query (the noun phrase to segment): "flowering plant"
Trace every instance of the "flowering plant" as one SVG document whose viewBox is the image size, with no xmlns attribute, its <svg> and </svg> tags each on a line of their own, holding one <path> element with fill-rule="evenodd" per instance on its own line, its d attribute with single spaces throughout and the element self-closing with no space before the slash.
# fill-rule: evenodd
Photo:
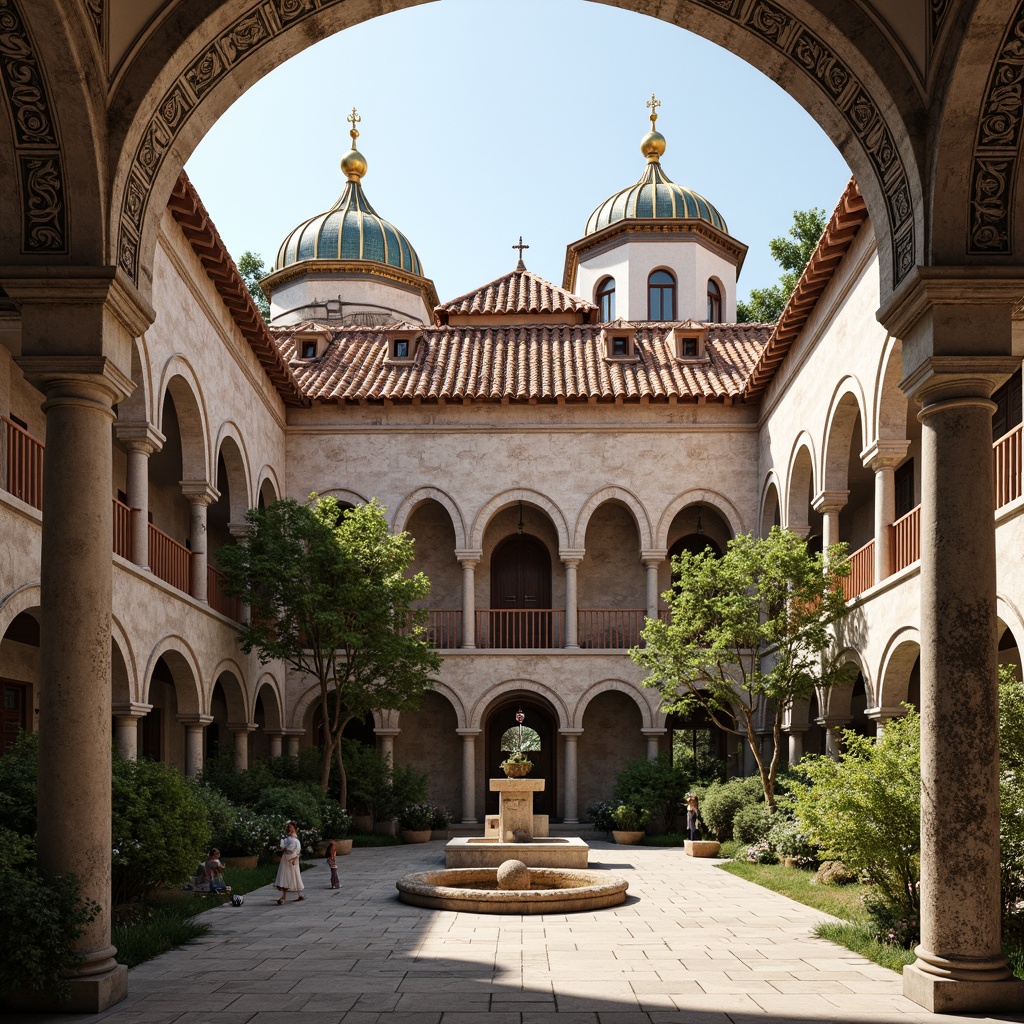
<svg viewBox="0 0 1024 1024">
<path fill-rule="evenodd" d="M 431 829 L 436 809 L 431 803 L 420 802 L 405 806 L 399 812 L 399 821 L 401 829 L 416 831 L 425 831 Z"/>
</svg>

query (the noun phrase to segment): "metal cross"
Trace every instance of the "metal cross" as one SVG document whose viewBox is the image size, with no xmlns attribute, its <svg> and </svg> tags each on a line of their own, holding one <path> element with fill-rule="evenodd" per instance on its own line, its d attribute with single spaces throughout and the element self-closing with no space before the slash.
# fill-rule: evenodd
<svg viewBox="0 0 1024 1024">
<path fill-rule="evenodd" d="M 512 248 L 519 250 L 519 266 L 525 269 L 525 265 L 523 262 L 522 256 L 523 250 L 530 248 L 530 246 L 523 243 L 522 236 L 519 235 L 519 245 L 513 245 Z"/>
<path fill-rule="evenodd" d="M 651 109 L 650 119 L 652 126 L 652 130 L 654 130 L 655 123 L 658 117 L 657 108 L 661 106 L 661 101 L 657 100 L 655 94 L 652 92 L 651 100 L 646 103 L 646 106 Z"/>
<path fill-rule="evenodd" d="M 355 139 L 359 134 L 356 128 L 357 123 L 361 122 L 361 118 L 358 114 L 354 106 L 351 113 L 346 120 L 351 123 L 352 127 L 350 133 Z"/>
</svg>

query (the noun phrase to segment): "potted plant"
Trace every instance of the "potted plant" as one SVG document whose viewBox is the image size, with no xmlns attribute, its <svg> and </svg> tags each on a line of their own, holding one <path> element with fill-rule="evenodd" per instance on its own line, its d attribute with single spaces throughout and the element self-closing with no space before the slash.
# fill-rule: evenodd
<svg viewBox="0 0 1024 1024">
<path fill-rule="evenodd" d="M 614 827 L 612 833 L 614 841 L 619 844 L 639 844 L 643 839 L 646 827 L 650 817 L 650 811 L 637 805 L 621 804 L 615 810 L 611 816 Z"/>
<path fill-rule="evenodd" d="M 352 847 L 352 833 L 353 823 L 352 816 L 335 802 L 325 802 L 322 808 L 321 818 L 323 838 L 317 852 L 326 851 L 327 843 L 331 840 L 335 841 L 338 855 L 345 855 L 351 853 Z"/>
<path fill-rule="evenodd" d="M 429 841 L 436 808 L 432 804 L 419 802 L 407 805 L 400 810 L 398 816 L 402 840 L 406 843 L 420 843 Z"/>
<path fill-rule="evenodd" d="M 226 866 L 250 870 L 256 867 L 261 853 L 265 850 L 274 832 L 274 823 L 268 816 L 257 814 L 246 808 L 238 808 L 238 814 L 225 836 L 220 841 L 222 859 Z"/>
<path fill-rule="evenodd" d="M 500 766 L 508 778 L 516 778 L 525 777 L 532 770 L 533 764 L 529 759 L 525 752 L 517 750 L 509 754 L 505 761 L 501 762 Z"/>
<path fill-rule="evenodd" d="M 433 811 L 434 811 L 430 827 L 432 831 L 432 838 L 446 839 L 448 831 L 453 821 L 453 817 L 450 811 L 446 807 L 440 806 L 434 806 Z"/>
</svg>

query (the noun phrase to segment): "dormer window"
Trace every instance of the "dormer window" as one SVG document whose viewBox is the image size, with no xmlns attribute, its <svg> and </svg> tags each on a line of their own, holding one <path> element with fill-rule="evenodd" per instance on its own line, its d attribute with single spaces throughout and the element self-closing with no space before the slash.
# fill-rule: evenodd
<svg viewBox="0 0 1024 1024">
<path fill-rule="evenodd" d="M 406 339 L 394 339 L 392 355 L 394 359 L 405 359 L 409 358 L 409 341 Z"/>
<path fill-rule="evenodd" d="M 707 328 L 698 322 L 690 320 L 675 327 L 666 340 L 677 359 L 684 361 L 704 361 L 708 359 L 705 344 L 707 336 Z"/>
<path fill-rule="evenodd" d="M 410 364 L 414 361 L 416 343 L 422 336 L 422 332 L 415 330 L 389 330 L 387 334 L 388 345 L 386 361 L 390 363 Z"/>
<path fill-rule="evenodd" d="M 303 340 L 300 344 L 300 358 L 305 359 L 312 359 L 316 358 L 317 351 L 317 344 L 315 340 Z"/>
<path fill-rule="evenodd" d="M 635 348 L 635 328 L 622 321 L 618 321 L 607 326 L 602 333 L 605 349 L 606 359 L 620 361 L 636 361 L 639 357 Z"/>
<path fill-rule="evenodd" d="M 697 337 L 686 337 L 681 340 L 681 355 L 685 358 L 697 358 L 699 343 Z"/>
<path fill-rule="evenodd" d="M 326 349 L 330 338 L 325 333 L 317 331 L 306 331 L 295 336 L 295 358 L 302 360 L 313 360 L 321 357 Z"/>
<path fill-rule="evenodd" d="M 611 350 L 610 354 L 614 357 L 627 357 L 631 354 L 630 349 L 630 338 L 625 335 L 613 335 L 611 339 Z"/>
</svg>

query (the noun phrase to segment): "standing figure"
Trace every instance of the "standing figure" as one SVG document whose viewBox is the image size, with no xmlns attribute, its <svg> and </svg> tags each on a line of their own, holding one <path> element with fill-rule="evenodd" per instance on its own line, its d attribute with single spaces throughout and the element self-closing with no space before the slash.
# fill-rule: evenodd
<svg viewBox="0 0 1024 1024">
<path fill-rule="evenodd" d="M 698 798 L 696 794 L 691 791 L 686 794 L 686 822 L 690 840 L 696 842 L 699 823 Z"/>
<path fill-rule="evenodd" d="M 328 844 L 326 851 L 326 856 L 327 864 L 331 872 L 331 889 L 340 889 L 340 882 L 337 867 L 337 847 L 336 842 L 332 840 Z"/>
<path fill-rule="evenodd" d="M 304 887 L 299 866 L 299 861 L 301 850 L 301 844 L 297 836 L 297 830 L 294 822 L 289 821 L 286 826 L 286 835 L 281 839 L 280 846 L 282 853 L 281 859 L 274 885 L 282 894 L 276 902 L 281 905 L 286 902 L 286 896 L 289 891 L 296 891 L 298 895 L 295 901 L 305 900 L 302 894 Z"/>
</svg>

